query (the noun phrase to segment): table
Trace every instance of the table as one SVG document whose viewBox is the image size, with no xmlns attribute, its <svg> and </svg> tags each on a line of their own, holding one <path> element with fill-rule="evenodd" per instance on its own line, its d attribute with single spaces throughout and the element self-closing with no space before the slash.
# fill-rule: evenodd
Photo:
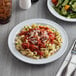
<svg viewBox="0 0 76 76">
<path fill-rule="evenodd" d="M 19 5 L 17 4 L 19 4 L 18 1 L 20 0 L 12 0 L 13 4 L 13 8 L 11 20 L 8 24 L 2 25 L 0 25 L 0 76 L 55 76 L 62 63 L 70 48 L 73 42 L 76 37 L 76 23 L 72 23 L 63 21 L 58 19 L 51 14 L 50 13 L 47 8 L 46 2 L 48 1 L 46 0 L 38 0 L 40 1 L 35 4 L 33 4 L 31 8 L 27 10 L 24 10 L 20 9 Z M 8 46 L 8 36 L 10 32 L 13 28 L 15 26 L 19 23 L 23 21 L 28 19 L 32 19 L 33 18 L 43 18 L 55 21 L 56 22 L 62 26 L 64 28 L 68 35 L 69 40 L 69 44 L 68 48 L 62 57 L 55 61 L 51 63 L 43 65 L 31 65 L 20 61 L 13 56 L 10 52 Z"/>
</svg>

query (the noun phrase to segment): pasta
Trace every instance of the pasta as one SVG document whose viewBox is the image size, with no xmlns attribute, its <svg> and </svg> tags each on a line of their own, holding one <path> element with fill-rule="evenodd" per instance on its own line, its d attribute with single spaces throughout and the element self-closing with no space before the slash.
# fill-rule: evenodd
<svg viewBox="0 0 76 76">
<path fill-rule="evenodd" d="M 30 25 L 24 26 L 24 28 L 22 28 L 20 32 L 16 35 L 15 42 L 15 46 L 18 51 L 23 55 L 31 58 L 38 59 L 46 58 L 56 53 L 61 47 L 62 42 L 62 38 L 59 32 L 54 28 L 50 26 L 38 24 L 34 24 Z"/>
</svg>

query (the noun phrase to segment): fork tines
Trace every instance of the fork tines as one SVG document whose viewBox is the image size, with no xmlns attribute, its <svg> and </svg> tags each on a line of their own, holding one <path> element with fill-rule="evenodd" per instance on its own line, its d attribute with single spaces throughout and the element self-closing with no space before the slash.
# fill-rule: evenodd
<svg viewBox="0 0 76 76">
<path fill-rule="evenodd" d="M 72 51 L 72 53 L 76 54 L 76 41 L 75 39 L 74 45 Z"/>
</svg>

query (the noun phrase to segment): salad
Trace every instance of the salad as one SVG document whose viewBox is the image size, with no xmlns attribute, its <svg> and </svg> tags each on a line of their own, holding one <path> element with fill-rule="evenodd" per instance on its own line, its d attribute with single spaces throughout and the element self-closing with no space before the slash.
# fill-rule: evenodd
<svg viewBox="0 0 76 76">
<path fill-rule="evenodd" d="M 52 3 L 55 5 L 53 6 L 56 11 L 61 15 L 68 18 L 76 18 L 76 0 L 52 0 Z"/>
<path fill-rule="evenodd" d="M 52 55 L 58 51 L 60 49 L 62 41 L 62 38 L 59 32 L 54 28 L 50 26 L 44 25 L 44 26 L 40 24 L 39 25 L 37 24 L 34 24 L 30 25 L 24 26 L 23 30 L 22 28 L 21 31 L 16 35 L 15 42 L 15 46 L 18 51 L 23 55 L 31 58 L 37 59 L 46 58 Z"/>
</svg>

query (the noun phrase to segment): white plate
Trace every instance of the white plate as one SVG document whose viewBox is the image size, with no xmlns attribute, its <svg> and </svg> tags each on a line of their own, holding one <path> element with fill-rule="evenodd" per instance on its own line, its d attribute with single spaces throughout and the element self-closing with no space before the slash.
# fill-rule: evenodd
<svg viewBox="0 0 76 76">
<path fill-rule="evenodd" d="M 63 16 L 61 16 L 58 12 L 57 13 L 53 7 L 53 2 L 52 4 L 51 0 L 47 0 L 47 6 L 50 12 L 56 17 L 62 20 L 70 22 L 76 22 L 76 18 L 72 19 L 73 18 L 67 18 Z"/>
<path fill-rule="evenodd" d="M 30 63 L 33 64 L 44 64 L 54 61 L 63 55 L 64 51 L 65 52 L 68 45 L 68 40 L 67 35 L 63 28 L 56 23 L 55 22 L 44 19 L 30 19 L 32 20 L 28 20 L 21 23 L 14 27 L 12 31 L 10 32 L 8 40 L 8 45 L 11 52 L 15 57 L 24 62 Z M 61 48 L 58 52 L 51 56 L 45 59 L 41 59 L 37 60 L 30 58 L 29 58 L 25 56 L 24 56 L 18 52 L 15 48 L 14 42 L 16 35 L 25 25 L 30 25 L 35 23 L 44 24 L 46 24 L 52 26 L 57 29 L 60 33 L 63 39 L 63 43 Z"/>
</svg>

